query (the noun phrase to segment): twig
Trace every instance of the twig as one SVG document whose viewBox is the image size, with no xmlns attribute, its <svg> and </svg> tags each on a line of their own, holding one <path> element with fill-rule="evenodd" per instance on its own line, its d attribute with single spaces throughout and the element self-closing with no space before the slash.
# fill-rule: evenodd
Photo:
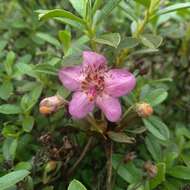
<svg viewBox="0 0 190 190">
<path fill-rule="evenodd" d="M 88 141 L 83 150 L 81 154 L 77 160 L 74 164 L 68 171 L 68 175 L 71 175 L 73 172 L 83 159 L 90 147 L 92 143 L 93 139 L 93 137 L 90 137 L 88 140 Z"/>
<path fill-rule="evenodd" d="M 107 180 L 106 189 L 108 190 L 112 190 L 112 182 L 111 184 L 112 180 L 112 160 L 113 146 L 112 142 L 110 142 L 109 147 L 108 153 L 107 166 Z"/>
</svg>

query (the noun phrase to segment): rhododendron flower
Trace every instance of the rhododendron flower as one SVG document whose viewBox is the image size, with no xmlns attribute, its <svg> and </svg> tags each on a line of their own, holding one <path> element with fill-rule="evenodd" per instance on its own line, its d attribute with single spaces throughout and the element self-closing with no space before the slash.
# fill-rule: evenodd
<svg viewBox="0 0 190 190">
<path fill-rule="evenodd" d="M 105 115 L 108 120 L 112 122 L 116 122 L 120 119 L 122 112 L 120 103 L 118 97 L 128 94 L 135 86 L 136 81 L 134 75 L 125 69 L 113 69 L 109 70 L 107 64 L 106 58 L 102 55 L 93 52 L 87 51 L 83 51 L 83 61 L 82 65 L 77 66 L 63 67 L 59 72 L 59 78 L 65 87 L 70 90 L 74 92 L 72 99 L 69 104 L 69 111 L 72 116 L 79 119 L 84 118 L 88 113 L 92 112 L 95 105 L 99 107 Z"/>
</svg>

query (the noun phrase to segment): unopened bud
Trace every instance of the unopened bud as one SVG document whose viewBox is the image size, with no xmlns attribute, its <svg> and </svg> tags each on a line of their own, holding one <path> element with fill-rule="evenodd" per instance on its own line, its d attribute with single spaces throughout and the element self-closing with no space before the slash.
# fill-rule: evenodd
<svg viewBox="0 0 190 190">
<path fill-rule="evenodd" d="M 143 103 L 138 103 L 136 106 L 136 110 L 137 114 L 141 117 L 148 117 L 152 115 L 153 113 L 153 109 L 151 105 L 145 102 L 141 102 Z"/>
<path fill-rule="evenodd" d="M 43 115 L 48 115 L 53 113 L 55 112 L 66 105 L 67 103 L 65 99 L 60 96 L 56 95 L 55 96 L 44 98 L 40 103 L 40 107 L 39 109 L 40 113 L 45 114 Z"/>
<path fill-rule="evenodd" d="M 150 178 L 154 178 L 157 174 L 158 170 L 156 165 L 153 165 L 150 161 L 146 161 L 148 162 L 145 162 L 144 167 L 144 169 L 147 173 Z"/>
<path fill-rule="evenodd" d="M 135 152 L 130 152 L 126 154 L 124 158 L 124 163 L 127 163 L 135 159 L 136 157 L 136 156 Z"/>
</svg>

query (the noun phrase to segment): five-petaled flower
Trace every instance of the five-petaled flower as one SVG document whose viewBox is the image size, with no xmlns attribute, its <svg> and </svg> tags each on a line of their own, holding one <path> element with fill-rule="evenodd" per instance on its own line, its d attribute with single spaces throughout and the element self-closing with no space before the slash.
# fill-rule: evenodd
<svg viewBox="0 0 190 190">
<path fill-rule="evenodd" d="M 122 112 L 121 105 L 119 101 L 118 97 L 128 94 L 135 87 L 136 81 L 134 75 L 125 69 L 113 69 L 109 70 L 107 65 L 107 61 L 104 56 L 94 52 L 88 51 L 83 51 L 83 61 L 82 65 L 78 66 L 63 67 L 59 72 L 59 78 L 65 87 L 70 90 L 74 92 L 72 99 L 69 104 L 69 111 L 72 116 L 79 119 L 84 118 L 88 113 L 92 112 L 95 105 L 99 107 L 105 115 L 108 120 L 112 122 L 116 122 L 120 119 Z"/>
</svg>

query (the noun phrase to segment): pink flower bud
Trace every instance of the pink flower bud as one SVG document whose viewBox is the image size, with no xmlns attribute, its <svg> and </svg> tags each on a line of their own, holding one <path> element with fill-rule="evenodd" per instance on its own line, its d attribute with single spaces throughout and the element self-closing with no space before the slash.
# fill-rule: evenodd
<svg viewBox="0 0 190 190">
<path fill-rule="evenodd" d="M 124 163 L 127 163 L 135 159 L 136 157 L 136 156 L 135 152 L 130 152 L 126 154 L 124 158 Z"/>
<path fill-rule="evenodd" d="M 44 98 L 40 103 L 40 107 L 39 109 L 40 113 L 45 114 L 43 115 L 48 115 L 53 113 L 55 112 L 66 105 L 67 103 L 65 99 L 60 96 L 56 95 L 55 96 Z"/>
<path fill-rule="evenodd" d="M 147 161 L 146 163 L 145 161 L 144 168 L 144 169 L 147 173 L 150 178 L 154 178 L 157 174 L 158 171 L 157 166 L 153 164 L 149 161 Z"/>
<path fill-rule="evenodd" d="M 150 104 L 149 104 L 145 102 L 141 102 L 143 103 L 138 103 L 136 106 L 136 110 L 137 114 L 141 117 L 148 117 L 153 114 L 153 109 Z"/>
</svg>

